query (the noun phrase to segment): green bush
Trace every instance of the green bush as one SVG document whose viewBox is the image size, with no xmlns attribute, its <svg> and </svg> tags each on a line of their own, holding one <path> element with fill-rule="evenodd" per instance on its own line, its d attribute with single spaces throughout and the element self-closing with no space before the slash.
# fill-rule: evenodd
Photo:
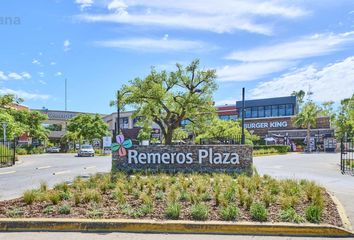
<svg viewBox="0 0 354 240">
<path fill-rule="evenodd" d="M 36 199 L 37 193 L 35 190 L 28 190 L 24 192 L 23 197 L 24 201 L 27 205 L 31 205 Z"/>
<path fill-rule="evenodd" d="M 169 204 L 168 204 L 165 210 L 165 214 L 168 219 L 173 219 L 175 220 L 179 219 L 181 209 L 181 205 L 178 203 L 174 202 Z"/>
<path fill-rule="evenodd" d="M 28 153 L 26 149 L 24 148 L 16 148 L 16 154 L 19 155 L 27 155 Z"/>
<path fill-rule="evenodd" d="M 311 205 L 305 209 L 305 212 L 306 220 L 312 223 L 320 223 L 321 221 L 322 214 L 323 210 L 322 207 L 314 205 Z"/>
<path fill-rule="evenodd" d="M 222 207 L 220 210 L 220 216 L 222 220 L 227 221 L 232 221 L 236 220 L 237 217 L 239 213 L 239 209 L 235 206 L 230 205 L 226 207 Z"/>
<path fill-rule="evenodd" d="M 280 153 L 278 154 L 286 153 L 290 151 L 290 146 L 286 145 L 256 145 L 252 148 L 256 151 L 254 151 L 257 155 L 257 153 L 261 155 L 263 154 Z"/>
<path fill-rule="evenodd" d="M 305 221 L 305 219 L 296 213 L 296 212 L 293 208 L 289 208 L 285 210 L 283 210 L 281 211 L 280 216 L 281 220 L 286 222 L 301 223 Z"/>
<path fill-rule="evenodd" d="M 70 214 L 71 210 L 71 207 L 68 205 L 66 204 L 59 207 L 59 213 L 62 214 L 66 214 L 64 215 Z"/>
<path fill-rule="evenodd" d="M 191 215 L 193 220 L 200 220 L 202 221 L 207 220 L 208 216 L 208 212 L 209 210 L 207 206 L 205 204 L 197 203 L 191 207 Z"/>
<path fill-rule="evenodd" d="M 256 221 L 261 221 L 259 222 L 265 221 L 267 220 L 268 214 L 267 210 L 263 204 L 257 203 L 252 203 L 250 210 L 251 218 Z"/>
</svg>

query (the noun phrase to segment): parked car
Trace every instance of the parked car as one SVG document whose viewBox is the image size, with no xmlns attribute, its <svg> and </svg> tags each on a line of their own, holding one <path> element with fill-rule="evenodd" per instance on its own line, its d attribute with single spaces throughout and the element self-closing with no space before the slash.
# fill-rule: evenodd
<svg viewBox="0 0 354 240">
<path fill-rule="evenodd" d="M 79 149 L 78 153 L 78 157 L 86 156 L 91 157 L 89 156 L 94 157 L 95 153 L 95 152 L 92 145 L 81 145 L 81 147 Z"/>
<path fill-rule="evenodd" d="M 47 149 L 47 153 L 59 153 L 60 152 L 60 148 L 58 147 L 50 147 L 48 148 Z"/>
</svg>

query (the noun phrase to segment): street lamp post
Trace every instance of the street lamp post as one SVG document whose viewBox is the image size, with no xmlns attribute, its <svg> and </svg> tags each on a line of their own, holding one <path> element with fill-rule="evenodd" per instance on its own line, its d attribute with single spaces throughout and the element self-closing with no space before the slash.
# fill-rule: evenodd
<svg viewBox="0 0 354 240">
<path fill-rule="evenodd" d="M 245 116 L 245 88 L 242 88 L 242 122 L 241 120 L 242 127 L 241 142 L 241 144 L 245 144 L 245 140 L 244 125 L 245 123 L 244 122 L 245 118 L 244 120 Z"/>
<path fill-rule="evenodd" d="M 7 123 L 5 122 L 2 123 L 3 131 L 3 138 L 4 144 L 5 144 L 7 140 L 6 137 L 6 133 Z"/>
<path fill-rule="evenodd" d="M 119 100 L 120 92 L 118 89 L 117 94 L 117 130 L 116 132 L 118 136 L 120 133 L 120 105 Z"/>
</svg>

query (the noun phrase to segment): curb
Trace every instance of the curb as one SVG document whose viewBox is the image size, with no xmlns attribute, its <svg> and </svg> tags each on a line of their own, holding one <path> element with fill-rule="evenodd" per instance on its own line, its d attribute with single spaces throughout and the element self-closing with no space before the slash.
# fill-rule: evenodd
<svg viewBox="0 0 354 240">
<path fill-rule="evenodd" d="M 353 233 L 345 229 L 330 225 L 301 224 L 271 223 L 230 222 L 214 221 L 203 222 L 191 221 L 157 221 L 153 220 L 109 219 L 91 220 L 93 219 L 64 219 L 66 218 L 50 219 L 33 218 L 23 219 L 10 219 L 2 218 L 0 221 L 0 231 L 58 231 L 91 232 L 116 232 L 159 233 L 197 233 L 220 234 L 255 235 L 292 236 L 306 236 L 329 237 L 354 237 Z"/>
</svg>

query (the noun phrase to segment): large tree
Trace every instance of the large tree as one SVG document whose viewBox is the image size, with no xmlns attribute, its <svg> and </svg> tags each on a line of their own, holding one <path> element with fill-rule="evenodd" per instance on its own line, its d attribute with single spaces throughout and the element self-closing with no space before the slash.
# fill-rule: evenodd
<svg viewBox="0 0 354 240">
<path fill-rule="evenodd" d="M 69 120 L 67 127 L 67 135 L 64 137 L 67 139 L 76 139 L 81 143 L 82 140 L 88 140 L 91 144 L 94 139 L 100 139 L 104 136 L 107 136 L 109 133 L 108 129 L 108 125 L 103 121 L 102 117 L 98 114 L 94 115 L 86 114 L 79 114 L 73 118 Z"/>
<path fill-rule="evenodd" d="M 299 127 L 306 128 L 307 130 L 307 134 L 306 138 L 307 144 L 307 151 L 311 152 L 310 146 L 311 128 L 316 126 L 316 120 L 319 115 L 321 111 L 319 107 L 314 103 L 310 101 L 303 106 L 303 107 L 301 111 L 296 116 L 294 120 L 294 124 Z"/>
<path fill-rule="evenodd" d="M 130 81 L 129 84 L 123 86 L 120 91 L 121 95 L 119 101 L 114 101 L 123 105 L 132 105 L 137 109 L 134 116 L 144 116 L 146 121 L 150 121 L 154 122 L 160 127 L 163 138 L 165 144 L 172 144 L 173 134 L 175 130 L 181 127 L 181 121 L 188 119 L 191 124 L 202 120 L 204 115 L 207 115 L 215 111 L 212 99 L 212 93 L 216 90 L 217 86 L 215 82 L 216 76 L 216 71 L 211 69 L 207 70 L 201 70 L 199 60 L 195 60 L 185 68 L 180 64 L 176 64 L 176 71 L 169 72 L 163 71 L 159 72 L 152 68 L 150 74 L 144 78 L 136 78 Z"/>
</svg>

